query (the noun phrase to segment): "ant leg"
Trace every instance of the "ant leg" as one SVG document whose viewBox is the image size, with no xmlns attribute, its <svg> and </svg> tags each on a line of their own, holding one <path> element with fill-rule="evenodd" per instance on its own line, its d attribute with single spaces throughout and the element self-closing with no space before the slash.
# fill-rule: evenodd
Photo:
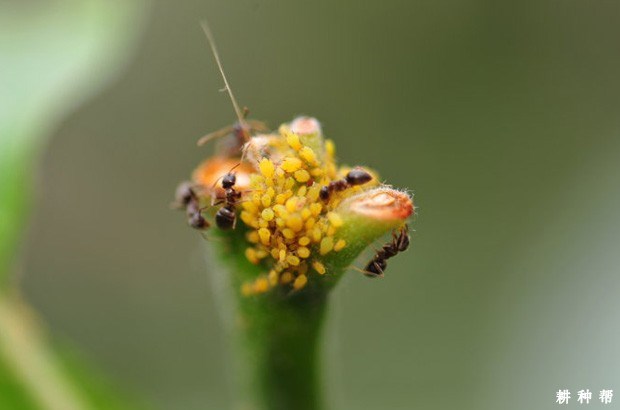
<svg viewBox="0 0 620 410">
<path fill-rule="evenodd" d="M 359 268 L 355 266 L 351 266 L 352 269 L 356 270 L 361 273 L 368 277 L 374 278 L 377 277 L 384 278 L 384 275 L 382 270 L 380 270 L 381 272 L 380 274 L 376 274 Z"/>
</svg>

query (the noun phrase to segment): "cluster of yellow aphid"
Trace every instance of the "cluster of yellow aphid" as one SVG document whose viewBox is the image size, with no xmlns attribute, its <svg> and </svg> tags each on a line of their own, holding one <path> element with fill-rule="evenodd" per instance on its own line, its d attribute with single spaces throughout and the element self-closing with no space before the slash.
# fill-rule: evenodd
<svg viewBox="0 0 620 410">
<path fill-rule="evenodd" d="M 280 284 L 290 286 L 295 290 L 303 288 L 308 283 L 308 275 L 314 272 L 319 275 L 326 274 L 326 268 L 318 259 L 330 252 L 338 252 L 347 246 L 345 240 L 337 237 L 338 230 L 343 224 L 343 218 L 334 211 L 342 199 L 360 190 L 360 187 L 352 187 L 331 195 L 328 201 L 322 201 L 319 196 L 320 188 L 345 175 L 348 169 L 337 169 L 334 158 L 335 148 L 331 140 L 324 141 L 321 135 L 306 135 L 293 133 L 287 124 L 279 128 L 279 135 L 270 136 L 267 143 L 275 154 L 256 159 L 258 171 L 250 175 L 250 189 L 242 204 L 240 218 L 250 229 L 246 238 L 252 245 L 246 249 L 245 254 L 248 260 L 257 265 L 268 259 L 269 272 L 242 286 L 242 294 L 249 295 L 262 293 Z"/>
</svg>

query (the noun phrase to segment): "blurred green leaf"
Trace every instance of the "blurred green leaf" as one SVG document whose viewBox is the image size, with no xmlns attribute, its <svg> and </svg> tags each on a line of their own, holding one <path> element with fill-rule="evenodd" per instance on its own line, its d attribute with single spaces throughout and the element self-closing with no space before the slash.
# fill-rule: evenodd
<svg viewBox="0 0 620 410">
<path fill-rule="evenodd" d="M 28 197 L 34 159 L 46 136 L 50 135 L 61 119 L 107 82 L 114 77 L 135 41 L 145 13 L 145 0 L 112 1 L 90 0 L 65 0 L 36 2 L 0 2 L 0 279 L 5 280 L 14 255 L 29 202 Z"/>
<path fill-rule="evenodd" d="M 51 345 L 35 314 L 7 289 L 8 279 L 23 232 L 30 201 L 32 177 L 37 156 L 47 137 L 64 117 L 116 75 L 135 43 L 146 12 L 146 0 L 64 0 L 29 2 L 0 2 L 0 285 L 2 289 L 0 296 L 0 407 L 11 409 L 115 409 L 128 408 L 97 378 L 75 359 L 67 358 L 66 352 Z"/>
</svg>

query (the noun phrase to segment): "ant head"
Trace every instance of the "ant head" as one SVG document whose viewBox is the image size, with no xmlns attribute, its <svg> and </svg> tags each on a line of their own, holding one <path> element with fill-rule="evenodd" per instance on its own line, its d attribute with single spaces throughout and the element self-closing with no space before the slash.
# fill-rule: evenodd
<svg viewBox="0 0 620 410">
<path fill-rule="evenodd" d="M 175 196 L 176 202 L 178 206 L 187 206 L 189 203 L 196 195 L 193 189 L 193 184 L 190 182 L 182 182 L 177 188 Z"/>
<path fill-rule="evenodd" d="M 231 173 L 228 173 L 223 177 L 222 182 L 222 186 L 224 189 L 228 189 L 233 187 L 236 183 L 236 178 L 235 174 Z"/>
</svg>

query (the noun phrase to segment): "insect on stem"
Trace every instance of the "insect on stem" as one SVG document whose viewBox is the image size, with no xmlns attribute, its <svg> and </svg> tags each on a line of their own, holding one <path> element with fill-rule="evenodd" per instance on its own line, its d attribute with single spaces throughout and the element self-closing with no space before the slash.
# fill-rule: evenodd
<svg viewBox="0 0 620 410">
<path fill-rule="evenodd" d="M 232 127 L 227 127 L 223 129 L 207 135 L 201 138 L 198 142 L 199 146 L 213 139 L 222 137 L 229 134 L 230 130 L 234 133 L 240 141 L 241 161 L 245 159 L 247 149 L 253 144 L 250 144 L 250 134 L 252 130 L 257 131 L 266 131 L 267 129 L 264 123 L 250 120 L 246 120 L 249 110 L 245 107 L 241 110 L 226 76 L 216 44 L 214 37 L 206 20 L 202 20 L 200 23 L 208 42 L 217 65 L 225 85 L 223 90 L 227 91 L 238 119 L 237 124 Z M 251 146 L 256 159 L 258 152 L 255 146 Z"/>
<path fill-rule="evenodd" d="M 215 40 L 210 28 L 206 19 L 203 19 L 200 23 L 203 30 L 207 39 L 212 52 L 221 75 L 225 85 L 224 89 L 226 90 L 229 95 L 239 122 L 244 128 L 247 128 L 247 125 L 245 121 L 244 116 L 239 106 L 227 79 L 216 45 Z"/>
</svg>

